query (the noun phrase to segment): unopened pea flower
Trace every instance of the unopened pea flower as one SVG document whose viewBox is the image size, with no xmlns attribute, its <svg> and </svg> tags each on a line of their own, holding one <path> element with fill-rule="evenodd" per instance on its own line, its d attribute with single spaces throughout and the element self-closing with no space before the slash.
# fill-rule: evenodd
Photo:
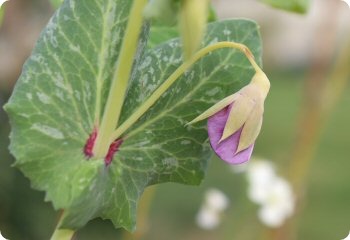
<svg viewBox="0 0 350 240">
<path fill-rule="evenodd" d="M 238 164 L 243 163 L 249 160 L 253 151 L 254 143 L 260 131 L 262 125 L 264 106 L 264 102 L 270 87 L 270 83 L 266 75 L 261 71 L 257 71 L 249 84 L 236 93 L 229 96 L 220 101 L 193 120 L 189 124 L 208 118 L 208 132 L 210 143 L 215 153 L 223 160 L 231 164 Z"/>
</svg>

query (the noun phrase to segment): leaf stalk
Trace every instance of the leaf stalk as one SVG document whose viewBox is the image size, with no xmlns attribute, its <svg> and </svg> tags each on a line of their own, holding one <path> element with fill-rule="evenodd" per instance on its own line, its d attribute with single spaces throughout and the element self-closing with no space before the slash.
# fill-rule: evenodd
<svg viewBox="0 0 350 240">
<path fill-rule="evenodd" d="M 143 17 L 143 11 L 148 1 L 146 0 L 134 0 L 129 17 L 128 23 L 126 29 L 117 63 L 116 72 L 112 81 L 108 97 L 104 111 L 101 123 L 93 150 L 94 157 L 99 158 L 103 158 L 107 153 L 110 145 L 114 140 L 111 134 L 117 127 L 127 88 L 129 79 L 131 74 L 132 67 L 137 48 L 139 37 L 142 29 Z"/>
</svg>

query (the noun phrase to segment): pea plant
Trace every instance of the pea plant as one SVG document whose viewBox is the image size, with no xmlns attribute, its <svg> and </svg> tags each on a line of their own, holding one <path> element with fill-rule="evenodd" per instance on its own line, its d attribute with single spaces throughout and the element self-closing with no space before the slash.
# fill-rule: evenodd
<svg viewBox="0 0 350 240">
<path fill-rule="evenodd" d="M 258 24 L 251 20 L 241 19 L 214 21 L 209 1 L 201 0 L 100 0 L 86 1 L 66 0 L 60 6 L 43 31 L 31 55 L 25 64 L 12 96 L 5 107 L 12 125 L 10 150 L 16 159 L 15 165 L 29 178 L 34 188 L 46 192 L 46 200 L 52 202 L 54 209 L 62 209 L 62 216 L 51 239 L 71 239 L 75 232 L 90 220 L 98 217 L 111 220 L 116 228 L 121 227 L 131 232 L 135 229 L 137 204 L 146 186 L 168 182 L 197 185 L 203 180 L 208 163 L 214 153 L 229 164 L 238 164 L 248 161 L 262 125 L 264 102 L 270 87 L 270 82 L 261 68 L 262 47 Z M 302 1 L 272 1 L 265 1 L 279 7 L 305 12 L 306 4 Z"/>
</svg>

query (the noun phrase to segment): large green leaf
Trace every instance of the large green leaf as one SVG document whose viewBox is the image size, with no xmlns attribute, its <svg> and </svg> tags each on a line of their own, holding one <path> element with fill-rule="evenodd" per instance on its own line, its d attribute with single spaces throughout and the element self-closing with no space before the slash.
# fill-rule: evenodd
<svg viewBox="0 0 350 240">
<path fill-rule="evenodd" d="M 259 0 L 276 8 L 299 13 L 303 13 L 307 12 L 308 9 L 310 4 L 310 0 Z"/>
<path fill-rule="evenodd" d="M 186 127 L 185 123 L 215 102 L 237 90 L 248 82 L 253 75 L 253 71 L 248 62 L 242 54 L 232 49 L 225 49 L 214 52 L 201 60 L 185 73 L 127 133 L 128 138 L 124 141 L 111 164 L 106 167 L 103 159 L 87 160 L 83 153 L 85 143 L 100 117 L 114 70 L 126 23 L 131 1 L 114 0 L 76 1 L 65 1 L 43 32 L 31 56 L 25 65 L 21 76 L 6 109 L 10 116 L 12 127 L 10 150 L 16 158 L 16 164 L 31 181 L 34 188 L 46 191 L 46 200 L 51 201 L 56 209 L 64 209 L 65 213 L 63 227 L 79 228 L 92 218 L 99 217 L 111 219 L 116 227 L 123 227 L 129 230 L 134 229 L 137 202 L 145 187 L 152 184 L 170 181 L 188 184 L 199 184 L 204 176 L 207 162 L 211 154 L 207 140 L 205 123 Z M 143 52 L 145 43 L 141 44 L 121 117 L 121 123 L 181 64 L 181 48 L 178 40 L 174 40 Z M 224 40 L 241 42 L 249 46 L 256 57 L 260 60 L 261 52 L 260 37 L 255 23 L 245 20 L 230 20 L 209 25 L 208 32 L 205 38 L 205 44 Z"/>
</svg>

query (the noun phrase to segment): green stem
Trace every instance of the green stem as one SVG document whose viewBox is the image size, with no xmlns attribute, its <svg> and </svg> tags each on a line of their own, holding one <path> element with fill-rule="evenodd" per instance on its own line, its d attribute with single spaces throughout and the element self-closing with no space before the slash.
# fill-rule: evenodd
<svg viewBox="0 0 350 240">
<path fill-rule="evenodd" d="M 131 72 L 132 67 L 135 54 L 136 54 L 139 37 L 142 29 L 143 13 L 144 8 L 148 1 L 146 0 L 134 0 L 129 17 L 129 19 L 118 59 L 116 71 L 110 89 L 101 124 L 98 130 L 98 135 L 93 150 L 94 156 L 98 158 L 104 157 L 108 151 L 111 140 L 111 132 L 116 129 L 123 104 L 126 91 Z"/>
<path fill-rule="evenodd" d="M 72 240 L 75 233 L 75 231 L 67 229 L 56 229 L 52 236 L 50 240 Z"/>
<path fill-rule="evenodd" d="M 223 48 L 232 48 L 237 49 L 243 52 L 246 56 L 254 68 L 256 72 L 262 72 L 261 68 L 257 64 L 254 59 L 254 57 L 249 48 L 242 44 L 233 42 L 219 42 L 203 48 L 194 54 L 191 58 L 186 61 L 175 70 L 162 85 L 157 88 L 147 100 L 122 124 L 112 133 L 112 138 L 113 140 L 117 139 L 128 129 L 149 109 L 171 86 L 177 79 L 197 61 L 209 53 L 215 50 Z"/>
<path fill-rule="evenodd" d="M 64 212 L 61 213 L 60 219 L 53 234 L 50 239 L 51 240 L 72 240 L 75 233 L 75 231 L 74 230 L 66 229 L 60 229 L 61 224 L 64 217 Z"/>
</svg>

